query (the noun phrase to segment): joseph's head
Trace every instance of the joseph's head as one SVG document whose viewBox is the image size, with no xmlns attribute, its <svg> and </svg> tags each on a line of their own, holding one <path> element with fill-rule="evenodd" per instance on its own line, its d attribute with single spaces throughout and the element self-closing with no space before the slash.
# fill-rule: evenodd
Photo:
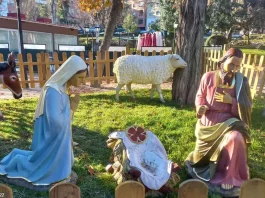
<svg viewBox="0 0 265 198">
<path fill-rule="evenodd" d="M 218 66 L 220 70 L 220 76 L 224 85 L 228 83 L 229 87 L 232 83 L 232 80 L 235 74 L 240 68 L 241 62 L 242 64 L 243 55 L 242 51 L 240 49 L 234 48 L 230 48 L 220 60 L 219 59 Z"/>
</svg>

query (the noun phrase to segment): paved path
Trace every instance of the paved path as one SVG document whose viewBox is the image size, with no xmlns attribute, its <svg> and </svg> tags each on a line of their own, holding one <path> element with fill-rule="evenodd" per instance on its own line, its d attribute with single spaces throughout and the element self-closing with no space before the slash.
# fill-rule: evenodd
<svg viewBox="0 0 265 198">
<path fill-rule="evenodd" d="M 111 90 L 115 90 L 115 89 L 117 85 L 116 83 L 112 83 L 108 84 L 103 82 L 103 83 L 100 88 L 97 88 L 91 87 L 88 85 L 82 85 L 78 88 L 73 88 L 72 91 L 74 93 L 87 93 L 102 92 Z M 41 88 L 30 88 L 28 89 L 23 89 L 22 94 L 23 92 L 23 97 L 21 98 L 30 98 L 39 97 Z M 0 100 L 5 99 L 13 99 L 13 95 L 12 94 L 8 89 L 3 89 L 1 86 L 0 91 Z M 132 84 L 132 89 L 145 88 L 151 88 L 151 85 L 148 85 Z M 172 83 L 173 82 L 169 82 L 161 85 L 161 88 L 164 89 L 171 89 Z M 125 88 L 124 86 L 123 89 Z"/>
</svg>

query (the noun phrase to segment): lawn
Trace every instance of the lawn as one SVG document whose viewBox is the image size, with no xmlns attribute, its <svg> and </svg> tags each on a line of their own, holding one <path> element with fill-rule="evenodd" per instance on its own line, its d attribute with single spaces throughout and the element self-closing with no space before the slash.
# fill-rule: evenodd
<svg viewBox="0 0 265 198">
<path fill-rule="evenodd" d="M 108 163 L 111 151 L 106 145 L 107 136 L 111 132 L 119 130 L 123 130 L 132 125 L 138 125 L 150 130 L 156 134 L 163 144 L 168 154 L 169 159 L 180 164 L 183 168 L 183 162 L 187 156 L 193 149 L 195 144 L 194 129 L 196 121 L 195 113 L 193 108 L 188 106 L 180 107 L 170 102 L 171 94 L 171 90 L 163 90 L 164 95 L 167 103 L 162 105 L 157 94 L 153 100 L 149 100 L 149 90 L 145 89 L 139 89 L 134 92 L 137 99 L 134 103 L 127 94 L 121 92 L 120 101 L 122 102 L 118 103 L 114 100 L 114 91 L 97 93 L 86 95 L 82 95 L 80 104 L 73 123 L 73 131 L 74 141 L 78 142 L 80 145 L 74 149 L 75 158 L 74 171 L 76 171 L 79 177 L 77 185 L 81 188 L 82 198 L 114 198 L 114 191 L 116 184 L 112 179 L 111 175 L 107 174 L 104 168 Z M 27 99 L 23 100 L 0 100 L 0 106 L 4 113 L 6 120 L 5 122 L 0 122 L 0 160 L 14 148 L 28 149 L 31 143 L 33 127 L 33 117 L 36 105 L 37 99 Z M 265 159 L 264 155 L 265 139 L 261 136 L 265 129 L 265 122 L 261 115 L 265 103 L 261 100 L 255 100 L 253 112 L 252 139 L 252 145 L 249 150 L 249 162 L 251 177 L 255 177 L 265 179 Z M 14 194 L 14 198 L 48 198 L 48 192 L 35 192 L 20 187 L 12 186 Z M 95 170 L 95 176 L 90 176 L 87 169 L 87 165 L 92 165 Z M 184 168 L 180 174 L 182 181 L 186 179 L 187 175 Z M 220 198 L 216 195 L 210 195 L 211 198 Z M 167 197 L 177 197 L 177 195 L 171 195 Z"/>
<path fill-rule="evenodd" d="M 242 49 L 243 53 L 250 54 L 261 55 L 265 55 L 265 50 L 259 49 L 246 49 L 242 48 L 241 51 Z"/>
</svg>

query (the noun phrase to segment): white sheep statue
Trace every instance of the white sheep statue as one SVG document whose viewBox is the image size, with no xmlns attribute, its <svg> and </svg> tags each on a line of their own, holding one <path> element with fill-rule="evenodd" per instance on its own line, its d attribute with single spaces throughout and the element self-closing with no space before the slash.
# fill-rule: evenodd
<svg viewBox="0 0 265 198">
<path fill-rule="evenodd" d="M 176 54 L 170 55 L 158 56 L 151 56 L 131 55 L 127 55 L 119 57 L 115 62 L 114 66 L 113 71 L 116 75 L 118 84 L 116 88 L 116 100 L 119 101 L 119 92 L 124 85 L 126 85 L 128 91 L 130 92 L 131 96 L 135 99 L 134 93 L 132 92 L 131 85 L 132 83 L 143 84 L 152 84 L 150 96 L 152 100 L 155 89 L 156 88 L 158 92 L 160 97 L 160 101 L 164 103 L 165 102 L 162 93 L 160 85 L 168 80 L 173 72 L 178 68 L 185 68 L 188 64 L 178 55 Z"/>
</svg>

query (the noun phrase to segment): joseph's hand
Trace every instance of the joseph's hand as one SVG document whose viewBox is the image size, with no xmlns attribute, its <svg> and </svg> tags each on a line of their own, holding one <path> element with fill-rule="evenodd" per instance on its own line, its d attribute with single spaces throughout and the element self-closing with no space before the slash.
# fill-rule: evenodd
<svg viewBox="0 0 265 198">
<path fill-rule="evenodd" d="M 214 97 L 216 101 L 216 102 L 220 102 L 230 104 L 232 104 L 232 96 L 228 93 L 225 91 L 222 92 L 224 93 L 220 93 L 216 92 Z"/>
<path fill-rule="evenodd" d="M 80 101 L 80 96 L 81 95 L 77 94 L 73 97 L 71 97 L 69 98 L 70 102 L 70 108 L 74 113 L 77 109 L 78 105 Z"/>
<path fill-rule="evenodd" d="M 197 106 L 196 110 L 197 108 L 197 113 L 198 115 L 202 115 L 206 113 L 206 112 L 209 108 L 205 105 L 201 105 Z"/>
</svg>

